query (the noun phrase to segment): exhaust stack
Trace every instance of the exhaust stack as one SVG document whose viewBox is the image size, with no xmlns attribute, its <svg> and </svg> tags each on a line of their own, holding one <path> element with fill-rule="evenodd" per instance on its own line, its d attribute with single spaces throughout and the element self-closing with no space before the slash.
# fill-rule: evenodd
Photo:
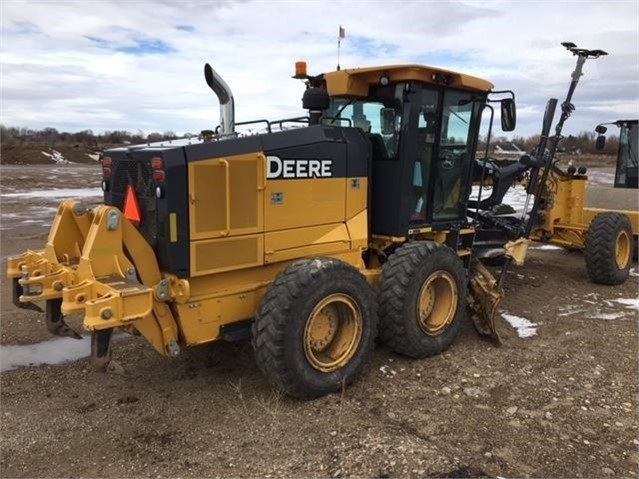
<svg viewBox="0 0 639 479">
<path fill-rule="evenodd" d="M 207 84 L 211 88 L 218 98 L 220 105 L 220 120 L 221 134 L 226 135 L 235 134 L 234 105 L 234 99 L 231 90 L 219 74 L 207 63 L 204 65 L 204 73 Z"/>
</svg>

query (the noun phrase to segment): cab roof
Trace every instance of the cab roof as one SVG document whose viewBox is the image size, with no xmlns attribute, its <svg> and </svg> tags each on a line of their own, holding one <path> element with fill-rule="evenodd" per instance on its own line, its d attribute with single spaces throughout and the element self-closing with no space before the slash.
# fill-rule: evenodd
<svg viewBox="0 0 639 479">
<path fill-rule="evenodd" d="M 346 69 L 325 73 L 323 77 L 329 96 L 347 96 L 364 97 L 368 96 L 370 87 L 379 85 L 382 75 L 386 74 L 391 83 L 406 81 L 416 81 L 451 87 L 471 91 L 486 93 L 494 88 L 493 84 L 477 77 L 429 66 L 410 64 L 405 65 L 397 65 Z"/>
</svg>

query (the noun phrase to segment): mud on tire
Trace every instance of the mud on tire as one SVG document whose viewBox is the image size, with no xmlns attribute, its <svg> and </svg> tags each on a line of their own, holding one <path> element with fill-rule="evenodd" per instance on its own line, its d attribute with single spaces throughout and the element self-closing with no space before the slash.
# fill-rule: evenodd
<svg viewBox="0 0 639 479">
<path fill-rule="evenodd" d="M 283 271 L 270 286 L 263 298 L 253 325 L 253 346 L 258 366 L 274 386 L 294 397 L 309 398 L 320 396 L 340 389 L 343 384 L 349 384 L 360 371 L 373 347 L 377 324 L 376 305 L 373 290 L 358 270 L 339 260 L 328 258 L 314 258 L 295 262 Z"/>
<path fill-rule="evenodd" d="M 592 220 L 586 235 L 584 254 L 587 272 L 591 280 L 596 283 L 608 285 L 617 285 L 625 282 L 629 274 L 633 252 L 633 234 L 629 219 L 625 215 L 618 213 L 601 213 Z"/>
<path fill-rule="evenodd" d="M 450 346 L 458 331 L 465 314 L 467 280 L 463 263 L 454 251 L 446 246 L 428 241 L 405 244 L 397 250 L 384 265 L 380 281 L 379 307 L 380 329 L 380 338 L 396 352 L 415 358 L 422 358 L 440 353 Z"/>
</svg>

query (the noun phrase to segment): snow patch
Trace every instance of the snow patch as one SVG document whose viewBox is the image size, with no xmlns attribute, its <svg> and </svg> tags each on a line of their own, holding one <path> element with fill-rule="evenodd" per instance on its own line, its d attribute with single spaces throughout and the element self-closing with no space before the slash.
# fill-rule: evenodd
<svg viewBox="0 0 639 479">
<path fill-rule="evenodd" d="M 560 317 L 568 316 L 579 313 L 582 313 L 586 311 L 585 309 L 581 309 L 577 306 L 571 305 L 570 305 L 563 307 L 558 308 L 561 312 L 556 315 Z"/>
<path fill-rule="evenodd" d="M 633 277 L 639 277 L 639 273 L 634 269 L 636 268 L 631 268 L 629 271 L 629 275 Z"/>
<path fill-rule="evenodd" d="M 613 301 L 622 304 L 626 305 L 626 308 L 631 309 L 635 309 L 633 310 L 639 311 L 639 298 L 620 298 L 622 299 L 611 300 Z"/>
<path fill-rule="evenodd" d="M 57 338 L 39 343 L 28 345 L 4 345 L 0 346 L 0 371 L 8 371 L 19 367 L 30 366 L 36 366 L 42 364 L 59 364 L 80 359 L 89 356 L 91 351 L 91 340 L 90 336 L 86 336 L 79 340 L 72 338 Z"/>
<path fill-rule="evenodd" d="M 31 367 L 44 364 L 53 365 L 61 364 L 89 357 L 91 353 L 91 336 L 83 335 L 80 340 L 68 337 L 55 338 L 34 344 L 20 345 L 4 345 L 0 346 L 0 371 L 7 371 L 22 367 Z M 113 341 L 119 341 L 127 337 L 127 334 L 116 331 L 113 335 Z"/>
<path fill-rule="evenodd" d="M 502 203 L 510 206 L 517 212 L 515 216 L 520 216 L 526 205 L 527 194 L 525 188 L 518 186 L 510 188 L 504 196 Z M 482 200 L 489 198 L 492 193 L 492 187 L 485 187 L 481 192 L 481 196 Z M 478 200 L 480 189 L 478 186 L 474 186 L 471 192 L 470 199 Z M 528 211 L 532 208 L 534 197 L 531 196 L 528 205 Z M 506 216 L 511 216 L 514 214 L 507 214 Z"/>
<path fill-rule="evenodd" d="M 614 184 L 615 174 L 609 172 L 596 170 L 594 169 L 589 169 L 587 175 L 588 173 L 588 184 L 597 184 L 610 185 Z"/>
<path fill-rule="evenodd" d="M 70 164 L 71 162 L 67 160 L 66 159 L 61 153 L 55 150 L 51 149 L 51 153 L 45 152 L 46 151 L 41 151 L 42 154 L 50 159 L 57 164 Z"/>
<path fill-rule="evenodd" d="M 590 319 L 613 320 L 625 318 L 627 314 L 623 312 L 609 313 L 603 313 L 597 309 L 595 312 L 587 314 L 586 317 Z"/>
<path fill-rule="evenodd" d="M 507 313 L 501 312 L 501 316 L 514 328 L 516 329 L 519 337 L 524 338 L 531 337 L 537 334 L 537 329 L 538 325 L 532 322 L 525 318 L 512 315 Z"/>
<path fill-rule="evenodd" d="M 63 189 L 41 190 L 35 190 L 17 193 L 5 193 L 0 195 L 0 197 L 9 198 L 81 198 L 98 197 L 103 196 L 103 192 L 101 189 L 93 188 L 86 188 L 84 189 Z"/>
</svg>

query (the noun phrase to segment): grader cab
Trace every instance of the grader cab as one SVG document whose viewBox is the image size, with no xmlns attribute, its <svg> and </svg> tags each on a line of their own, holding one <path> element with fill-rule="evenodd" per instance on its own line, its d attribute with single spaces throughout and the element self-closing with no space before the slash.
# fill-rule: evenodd
<svg viewBox="0 0 639 479">
<path fill-rule="evenodd" d="M 99 368 L 111 361 L 111 333 L 116 329 L 142 334 L 160 354 L 176 357 L 185 346 L 251 337 L 258 366 L 275 386 L 296 397 L 314 397 L 334 391 L 355 378 L 378 335 L 396 351 L 417 358 L 439 353 L 451 344 L 470 304 L 479 330 L 495 337 L 493 317 L 502 295 L 495 280 L 474 256 L 475 226 L 466 213 L 482 112 L 490 102 L 500 102 L 502 127 L 510 132 L 516 125 L 513 92 L 493 92 L 493 85 L 483 79 L 427 66 L 404 65 L 342 70 L 312 76 L 299 63 L 294 77 L 307 83 L 302 105 L 310 112 L 304 118 L 235 123 L 233 94 L 219 75 L 207 64 L 204 77 L 220 101 L 220 127 L 202 132 L 201 137 L 105 150 L 102 161 L 104 204 L 90 211 L 73 200 L 61 202 L 43 251 L 29 251 L 8 260 L 8 276 L 14 279 L 14 301 L 18 307 L 33 307 L 44 300 L 47 325 L 52 333 L 79 337 L 64 320 L 68 314 L 84 314 L 83 327 L 92 333 L 92 361 Z M 243 137 L 234 127 L 262 123 L 266 132 Z"/>
<path fill-rule="evenodd" d="M 639 188 L 639 163 L 638 159 L 639 141 L 639 120 L 619 120 L 612 123 L 619 128 L 619 139 L 615 172 L 614 188 L 622 188 L 635 189 Z M 595 130 L 598 134 L 596 142 L 596 148 L 601 151 L 604 147 L 606 138 L 604 135 L 608 129 L 604 125 L 609 123 L 598 124 Z"/>
</svg>

